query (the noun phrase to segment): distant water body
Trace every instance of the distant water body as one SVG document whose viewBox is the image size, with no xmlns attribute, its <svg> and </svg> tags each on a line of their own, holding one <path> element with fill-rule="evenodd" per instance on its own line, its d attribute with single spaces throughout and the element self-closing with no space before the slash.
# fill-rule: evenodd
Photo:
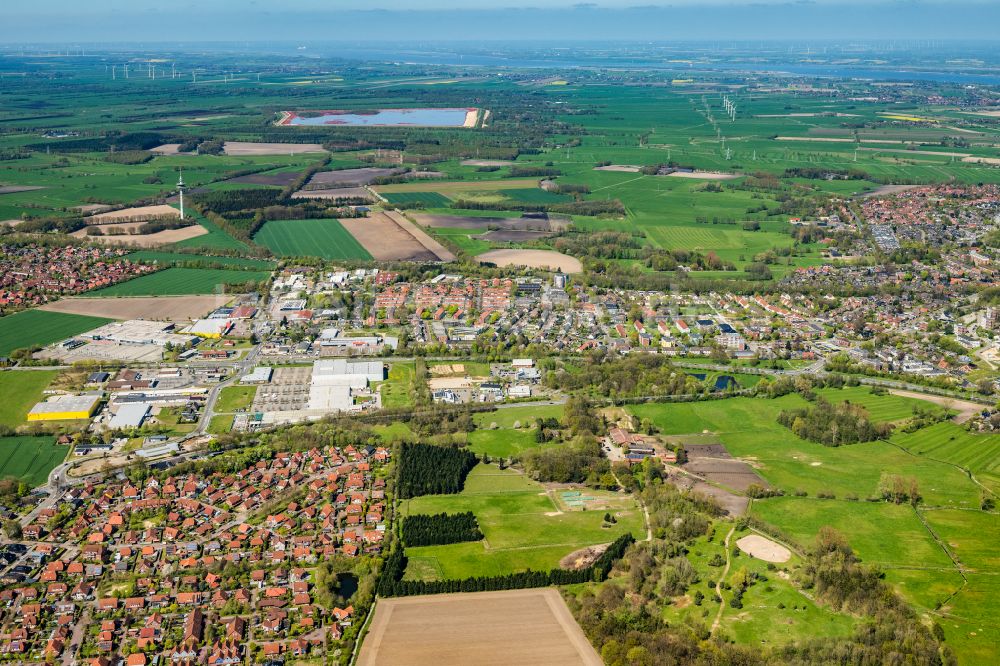
<svg viewBox="0 0 1000 666">
<path fill-rule="evenodd" d="M 920 81 L 980 85 L 1000 85 L 1000 74 L 980 74 L 958 71 L 909 70 L 897 68 L 854 67 L 842 65 L 763 63 L 695 63 L 689 68 L 667 60 L 679 57 L 676 53 L 662 56 L 642 55 L 595 55 L 573 58 L 558 54 L 542 57 L 534 57 L 511 54 L 465 53 L 453 51 L 402 49 L 398 50 L 334 47 L 322 49 L 325 55 L 355 60 L 371 60 L 445 66 L 454 65 L 513 68 L 594 68 L 658 69 L 672 71 L 714 71 L 786 74 L 802 76 L 899 81 Z"/>
<path fill-rule="evenodd" d="M 296 115 L 290 118 L 286 124 L 294 126 L 315 126 L 338 125 L 361 126 L 409 126 L 432 127 L 460 127 L 464 125 L 468 113 L 468 109 L 428 109 L 387 109 L 365 114 L 342 112 L 325 113 L 321 115 L 304 117 Z"/>
</svg>

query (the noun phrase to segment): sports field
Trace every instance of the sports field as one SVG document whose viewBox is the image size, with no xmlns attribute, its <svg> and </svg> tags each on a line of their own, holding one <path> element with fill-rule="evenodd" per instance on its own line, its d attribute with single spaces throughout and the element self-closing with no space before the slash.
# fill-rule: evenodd
<svg viewBox="0 0 1000 666">
<path fill-rule="evenodd" d="M 12 437 L 0 437 L 0 478 L 13 477 L 26 482 L 33 487 L 46 483 L 50 472 L 66 458 L 68 447 L 57 444 L 52 436 L 16 436 Z"/>
<path fill-rule="evenodd" d="M 3 399 L 0 403 L 0 425 L 15 427 L 24 423 L 31 407 L 43 398 L 43 392 L 56 377 L 59 373 L 54 370 L 9 370 L 0 372 L 0 395 Z"/>
<path fill-rule="evenodd" d="M 341 260 L 353 259 L 370 260 L 371 256 L 351 234 L 335 219 L 306 219 L 304 220 L 283 220 L 267 222 L 254 237 L 255 242 L 268 248 L 277 256 L 312 256 L 326 259 Z"/>
<path fill-rule="evenodd" d="M 612 541 L 627 530 L 640 537 L 645 531 L 642 514 L 631 497 L 588 490 L 586 494 L 606 499 L 608 508 L 617 518 L 618 523 L 606 529 L 602 525 L 605 510 L 563 511 L 542 485 L 512 469 L 500 470 L 497 466 L 480 464 L 469 475 L 461 494 L 425 496 L 405 501 L 401 508 L 404 514 L 458 513 L 473 511 L 486 538 L 479 542 L 409 548 L 407 577 L 421 579 L 454 579 L 477 575 L 497 575 L 530 569 L 547 570 L 558 566 L 562 557 L 583 547 Z"/>
<path fill-rule="evenodd" d="M 15 350 L 35 345 L 44 346 L 101 326 L 112 320 L 104 318 L 46 311 L 35 309 L 0 317 L 0 356 L 7 355 Z"/>
<path fill-rule="evenodd" d="M 224 285 L 240 285 L 249 282 L 261 282 L 269 279 L 270 273 L 263 271 L 246 271 L 223 269 L 206 269 L 173 267 L 86 294 L 93 297 L 126 296 L 191 295 L 220 293 L 231 290 L 225 289 Z"/>
</svg>

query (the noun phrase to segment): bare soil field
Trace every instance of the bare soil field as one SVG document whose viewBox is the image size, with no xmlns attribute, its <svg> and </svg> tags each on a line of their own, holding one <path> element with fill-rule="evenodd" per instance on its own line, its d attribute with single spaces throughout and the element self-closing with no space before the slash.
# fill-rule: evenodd
<svg viewBox="0 0 1000 666">
<path fill-rule="evenodd" d="M 699 476 L 711 483 L 721 485 L 743 493 L 750 485 L 769 486 L 748 463 L 733 458 L 723 445 L 714 444 L 706 445 L 689 445 L 685 447 L 688 455 L 688 462 L 683 465 L 683 469 Z"/>
<path fill-rule="evenodd" d="M 862 195 L 865 198 L 877 197 L 896 194 L 912 189 L 922 187 L 919 185 L 884 185 Z"/>
<path fill-rule="evenodd" d="M 512 161 L 502 160 L 478 159 L 469 159 L 461 161 L 461 166 L 491 167 L 495 166 L 500 167 L 511 165 L 516 163 Z"/>
<path fill-rule="evenodd" d="M 138 222 L 154 218 L 169 217 L 180 218 L 180 211 L 168 205 L 158 205 L 128 208 L 100 213 L 87 217 L 85 223 L 92 225 L 98 225 L 131 222 Z"/>
<path fill-rule="evenodd" d="M 525 218 L 482 217 L 451 215 L 439 215 L 414 213 L 410 215 L 414 221 L 421 225 L 436 228 L 490 229 L 532 231 L 544 231 L 561 230 L 569 225 L 569 223 L 559 219 Z"/>
<path fill-rule="evenodd" d="M 608 165 L 593 168 L 596 171 L 616 172 L 629 173 L 640 173 L 641 167 L 633 165 Z"/>
<path fill-rule="evenodd" d="M 377 213 L 368 218 L 345 219 L 340 222 L 377 261 L 454 261 L 454 255 L 400 215 L 395 213 Z"/>
<path fill-rule="evenodd" d="M 199 295 L 198 296 L 164 297 L 80 298 L 66 298 L 40 306 L 41 310 L 124 320 L 136 319 L 182 321 L 193 320 L 203 317 L 213 310 L 225 305 L 233 299 L 233 295 Z"/>
<path fill-rule="evenodd" d="M 406 183 L 402 183 L 380 186 L 374 188 L 381 193 L 398 193 L 436 191 L 445 194 L 452 192 L 488 191 L 516 189 L 525 189 L 538 187 L 539 178 L 522 178 L 488 181 L 449 181 L 445 182 L 437 181 Z"/>
<path fill-rule="evenodd" d="M 33 191 L 44 189 L 46 188 L 43 186 L 0 186 L 0 195 L 6 194 L 10 194 Z"/>
<path fill-rule="evenodd" d="M 669 177 L 693 179 L 712 180 L 729 180 L 742 177 L 738 174 L 724 173 L 718 172 L 698 171 L 688 172 L 676 171 L 666 175 Z"/>
<path fill-rule="evenodd" d="M 511 242 L 515 243 L 522 242 L 528 242 L 545 238 L 553 235 L 556 232 L 546 231 L 506 230 L 494 230 L 476 237 L 479 239 L 494 242 Z"/>
<path fill-rule="evenodd" d="M 357 168 L 319 172 L 312 177 L 306 187 L 320 189 L 334 189 L 344 187 L 356 187 L 368 185 L 377 179 L 404 173 L 404 169 L 391 168 L 363 167 Z"/>
<path fill-rule="evenodd" d="M 513 664 L 557 666 L 601 666 L 602 660 L 588 641 L 555 588 L 451 594 L 382 599 L 378 601 L 372 622 L 359 654 L 358 666 L 466 666 L 508 666 Z"/>
<path fill-rule="evenodd" d="M 582 271 L 582 264 L 578 259 L 555 251 L 541 250 L 499 249 L 490 251 L 476 257 L 480 263 L 492 263 L 498 266 L 524 266 L 552 270 L 557 270 L 567 273 L 578 273 Z"/>
<path fill-rule="evenodd" d="M 181 144 L 177 143 L 172 143 L 168 144 L 164 144 L 151 149 L 150 152 L 161 155 L 178 155 Z"/>
<path fill-rule="evenodd" d="M 778 543 L 759 535 L 753 534 L 740 538 L 735 544 L 744 552 L 755 558 L 768 562 L 777 563 L 783 563 L 788 561 L 791 557 L 791 552 L 786 548 Z"/>
<path fill-rule="evenodd" d="M 744 515 L 749 505 L 749 499 L 745 497 L 712 485 L 687 474 L 676 468 L 668 466 L 667 471 L 670 482 L 679 488 L 699 493 L 707 497 L 713 498 L 728 514 L 735 516 Z"/>
<path fill-rule="evenodd" d="M 86 204 L 74 207 L 74 210 L 87 214 L 103 212 L 111 208 L 112 207 L 104 204 Z"/>
<path fill-rule="evenodd" d="M 978 157 L 969 156 L 962 158 L 962 162 L 970 163 L 974 163 L 994 165 L 1000 165 L 1000 159 L 996 158 Z"/>
<path fill-rule="evenodd" d="M 559 567 L 563 569 L 576 570 L 582 569 L 594 563 L 607 549 L 610 544 L 601 544 L 580 549 L 567 555 L 560 560 Z"/>
<path fill-rule="evenodd" d="M 294 171 L 287 171 L 285 172 L 251 174 L 231 179 L 224 182 L 277 186 L 284 187 L 296 181 L 302 174 Z"/>
<path fill-rule="evenodd" d="M 334 200 L 355 199 L 363 199 L 367 201 L 374 201 L 374 196 L 366 189 L 362 187 L 354 188 L 342 188 L 307 190 L 300 190 L 292 195 L 292 199 L 330 199 Z"/>
<path fill-rule="evenodd" d="M 85 228 L 69 234 L 75 237 L 82 238 L 103 244 L 147 248 L 170 244 L 198 237 L 207 234 L 208 230 L 200 225 L 196 224 L 180 229 L 165 230 L 151 234 L 128 234 L 93 236 L 87 234 Z M 102 225 L 102 229 L 112 228 L 127 230 L 133 230 L 140 225 L 123 224 L 125 225 L 111 224 L 113 225 Z"/>
<path fill-rule="evenodd" d="M 306 153 L 319 153 L 328 152 L 319 144 L 268 143 L 244 142 L 226 142 L 224 146 L 224 153 L 231 156 L 255 156 L 278 155 L 290 155 Z"/>
</svg>

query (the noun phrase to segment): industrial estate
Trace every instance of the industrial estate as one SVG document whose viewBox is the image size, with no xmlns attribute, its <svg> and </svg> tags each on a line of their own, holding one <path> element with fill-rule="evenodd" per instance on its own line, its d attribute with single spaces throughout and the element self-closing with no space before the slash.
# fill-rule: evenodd
<svg viewBox="0 0 1000 666">
<path fill-rule="evenodd" d="M 508 48 L 498 66 L 250 52 L 250 50 L 0 48 L 0 662 L 111 665 L 192 664 L 995 664 L 1000 658 L 1000 282 L 1000 62 L 995 51 L 915 53 L 854 46 L 817 53 L 779 45 L 715 52 L 711 46 L 634 46 L 630 59 L 609 67 L 606 52 L 579 47 L 554 54 Z"/>
</svg>

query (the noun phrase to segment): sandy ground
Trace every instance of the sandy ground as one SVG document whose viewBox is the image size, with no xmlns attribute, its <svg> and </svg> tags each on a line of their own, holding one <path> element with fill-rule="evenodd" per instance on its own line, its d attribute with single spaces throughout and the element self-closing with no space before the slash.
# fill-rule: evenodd
<svg viewBox="0 0 1000 666">
<path fill-rule="evenodd" d="M 600 544 L 602 545 L 591 546 L 580 549 L 563 557 L 560 561 L 559 567 L 563 569 L 577 570 L 582 569 L 594 563 L 607 549 L 610 544 Z"/>
<path fill-rule="evenodd" d="M 433 391 L 449 389 L 474 388 L 484 380 L 476 380 L 466 377 L 433 377 L 428 380 L 428 387 Z"/>
<path fill-rule="evenodd" d="M 85 220 L 89 224 L 102 224 L 120 222 L 135 222 L 144 218 L 163 217 L 175 217 L 180 218 L 180 210 L 164 204 L 158 205 L 129 208 L 101 213 L 90 216 Z"/>
<path fill-rule="evenodd" d="M 912 189 L 923 187 L 920 185 L 884 185 L 862 195 L 866 198 L 897 194 Z"/>
<path fill-rule="evenodd" d="M 577 259 L 559 252 L 543 250 L 501 249 L 486 252 L 475 257 L 480 263 L 489 262 L 501 266 L 523 266 L 553 270 L 559 270 L 565 273 L 578 273 L 582 271 L 582 263 Z"/>
<path fill-rule="evenodd" d="M 46 188 L 43 186 L 0 186 L 0 194 L 12 194 L 40 190 Z"/>
<path fill-rule="evenodd" d="M 593 168 L 596 171 L 619 172 L 632 173 L 638 173 L 642 169 L 638 166 L 630 165 L 610 165 Z"/>
<path fill-rule="evenodd" d="M 41 306 L 41 310 L 93 316 L 124 320 L 133 319 L 160 319 L 174 321 L 185 321 L 200 318 L 217 308 L 225 305 L 234 299 L 233 295 L 202 295 L 197 296 L 162 297 L 80 298 L 66 298 Z"/>
<path fill-rule="evenodd" d="M 756 558 L 767 562 L 780 563 L 786 562 L 790 559 L 791 555 L 790 551 L 783 546 L 771 540 L 759 535 L 751 534 L 740 539 L 735 543 L 742 551 Z"/>
<path fill-rule="evenodd" d="M 891 394 L 909 398 L 924 400 L 944 407 L 959 413 L 953 418 L 956 423 L 961 424 L 966 422 L 972 418 L 975 414 L 983 410 L 985 406 L 977 403 L 941 396 L 928 395 L 922 393 L 893 389 L 889 389 Z"/>
<path fill-rule="evenodd" d="M 737 174 L 714 172 L 701 171 L 689 172 L 682 172 L 678 171 L 668 174 L 669 177 L 710 180 L 728 180 L 742 177 Z"/>
<path fill-rule="evenodd" d="M 970 163 L 974 163 L 994 165 L 1000 165 L 1000 159 L 996 158 L 991 158 L 970 156 L 962 158 L 962 162 Z"/>
<path fill-rule="evenodd" d="M 377 213 L 368 218 L 344 219 L 340 222 L 377 261 L 453 261 L 455 257 L 442 246 L 414 225 L 396 213 Z"/>
<path fill-rule="evenodd" d="M 515 162 L 506 160 L 475 159 L 474 159 L 462 160 L 461 165 L 464 166 L 487 167 L 497 166 L 501 167 L 515 164 Z"/>
<path fill-rule="evenodd" d="M 521 178 L 490 181 L 449 181 L 445 182 L 439 181 L 406 183 L 377 186 L 372 188 L 378 192 L 394 193 L 436 191 L 444 193 L 451 192 L 476 191 L 489 191 L 515 189 L 537 188 L 540 178 Z"/>
<path fill-rule="evenodd" d="M 444 364 L 442 365 L 436 365 L 428 368 L 428 371 L 431 375 L 440 376 L 446 375 L 465 374 L 465 364 Z"/>
<path fill-rule="evenodd" d="M 6 220 L 0 221 L 0 225 L 7 226 L 15 227 L 22 222 L 22 220 L 16 219 Z"/>
<path fill-rule="evenodd" d="M 224 146 L 224 153 L 231 156 L 280 155 L 286 155 L 306 153 L 317 153 L 328 152 L 319 144 L 268 143 L 232 142 L 226 142 Z"/>
<path fill-rule="evenodd" d="M 382 599 L 378 601 L 370 628 L 359 654 L 358 666 L 466 666 L 508 666 L 513 664 L 557 666 L 601 666 L 602 660 L 588 641 L 555 588 L 424 596 Z"/>
<path fill-rule="evenodd" d="M 181 144 L 177 143 L 170 143 L 161 145 L 150 150 L 152 152 L 161 155 L 174 155 L 178 154 Z"/>
<path fill-rule="evenodd" d="M 208 234 L 208 230 L 200 225 L 196 224 L 191 226 L 178 229 L 166 230 L 150 234 L 91 236 L 86 234 L 86 229 L 76 231 L 69 235 L 108 245 L 115 245 L 137 247 L 155 247 L 178 242 Z M 105 227 L 110 226 L 116 228 L 129 225 L 101 225 Z"/>
<path fill-rule="evenodd" d="M 463 127 L 470 128 L 474 128 L 477 123 L 479 115 L 479 111 L 478 107 L 473 109 L 469 109 L 466 115 L 466 118 Z"/>
</svg>

